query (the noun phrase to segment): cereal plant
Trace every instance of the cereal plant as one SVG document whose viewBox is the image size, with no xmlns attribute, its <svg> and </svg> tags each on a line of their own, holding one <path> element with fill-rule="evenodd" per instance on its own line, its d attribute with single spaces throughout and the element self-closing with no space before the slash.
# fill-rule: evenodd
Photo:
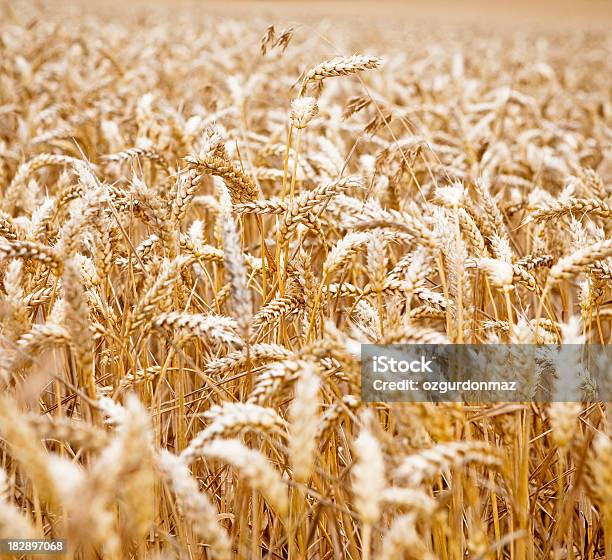
<svg viewBox="0 0 612 560">
<path fill-rule="evenodd" d="M 205 1 L 195 9 L 154 4 L 138 12 L 118 5 L 114 13 L 10 0 L 0 10 L 0 539 L 64 539 L 63 557 L 89 559 L 285 559 L 591 560 L 612 558 L 612 419 L 604 401 L 534 402 L 528 389 L 518 402 L 362 402 L 360 384 L 361 344 L 607 344 L 612 342 L 612 34 L 604 29 L 471 29 L 463 33 L 442 28 L 354 23 L 334 13 L 327 22 L 287 23 L 253 15 L 208 17 Z M 508 369 L 508 379 L 534 377 L 537 372 Z"/>
</svg>

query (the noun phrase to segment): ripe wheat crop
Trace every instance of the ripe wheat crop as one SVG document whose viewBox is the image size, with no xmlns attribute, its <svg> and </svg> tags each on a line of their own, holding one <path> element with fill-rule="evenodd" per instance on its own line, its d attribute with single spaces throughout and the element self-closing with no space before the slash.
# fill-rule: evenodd
<svg viewBox="0 0 612 560">
<path fill-rule="evenodd" d="M 528 393 L 519 403 L 363 403 L 360 398 L 360 344 L 533 343 L 612 343 L 612 35 L 606 31 L 474 30 L 464 34 L 433 29 L 372 26 L 365 32 L 336 16 L 333 25 L 284 24 L 251 17 L 206 17 L 206 2 L 193 11 L 152 7 L 142 14 L 59 13 L 42 5 L 8 1 L 0 9 L 0 538 L 66 539 L 66 559 L 288 559 L 591 560 L 612 558 L 612 417 L 605 402 L 533 404 Z M 533 372 L 507 371 L 508 378 L 528 378 Z"/>
</svg>

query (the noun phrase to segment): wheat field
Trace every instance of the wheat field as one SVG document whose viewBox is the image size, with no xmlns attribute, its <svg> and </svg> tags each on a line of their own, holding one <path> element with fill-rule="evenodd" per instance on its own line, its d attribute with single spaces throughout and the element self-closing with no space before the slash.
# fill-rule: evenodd
<svg viewBox="0 0 612 560">
<path fill-rule="evenodd" d="M 14 2 L 0 5 L 0 538 L 65 539 L 65 559 L 434 559 L 443 560 L 612 559 L 612 417 L 603 402 L 533 402 L 531 385 L 515 403 L 363 403 L 360 397 L 360 344 L 378 344 L 609 344 L 612 333 L 612 33 L 601 28 L 511 28 L 404 25 L 390 18 L 360 23 L 338 13 L 308 22 L 207 11 L 206 3 L 172 8 L 159 3 L 136 11 Z M 538 372 L 507 369 L 508 379 L 537 378 Z"/>
</svg>

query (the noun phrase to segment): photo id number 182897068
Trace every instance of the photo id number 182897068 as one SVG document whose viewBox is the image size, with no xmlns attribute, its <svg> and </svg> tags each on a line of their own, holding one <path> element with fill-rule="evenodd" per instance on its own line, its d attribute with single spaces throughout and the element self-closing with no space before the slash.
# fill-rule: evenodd
<svg viewBox="0 0 612 560">
<path fill-rule="evenodd" d="M 65 540 L 35 539 L 12 539 L 0 539 L 0 554 L 9 555 L 52 554 L 64 554 L 67 550 L 67 546 Z"/>
</svg>

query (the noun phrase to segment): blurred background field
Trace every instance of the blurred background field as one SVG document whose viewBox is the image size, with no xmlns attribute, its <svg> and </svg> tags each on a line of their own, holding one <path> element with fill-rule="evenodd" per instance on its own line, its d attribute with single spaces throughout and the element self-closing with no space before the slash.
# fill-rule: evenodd
<svg viewBox="0 0 612 560">
<path fill-rule="evenodd" d="M 136 13 L 145 12 L 152 7 L 167 7 L 171 9 L 215 16 L 254 17 L 308 21 L 324 18 L 349 18 L 366 26 L 381 19 L 389 25 L 404 24 L 412 22 L 428 22 L 442 24 L 454 24 L 471 23 L 520 25 L 524 24 L 562 28 L 582 26 L 610 27 L 612 23 L 612 2 L 608 0 L 491 0 L 433 0 L 424 2 L 416 0 L 383 0 L 374 2 L 363 0 L 313 0 L 309 1 L 277 0 L 132 0 L 125 2 L 118 0 L 74 0 L 68 1 L 52 0 L 40 6 L 67 8 L 82 8 L 104 14 L 110 15 L 127 10 Z"/>
</svg>

